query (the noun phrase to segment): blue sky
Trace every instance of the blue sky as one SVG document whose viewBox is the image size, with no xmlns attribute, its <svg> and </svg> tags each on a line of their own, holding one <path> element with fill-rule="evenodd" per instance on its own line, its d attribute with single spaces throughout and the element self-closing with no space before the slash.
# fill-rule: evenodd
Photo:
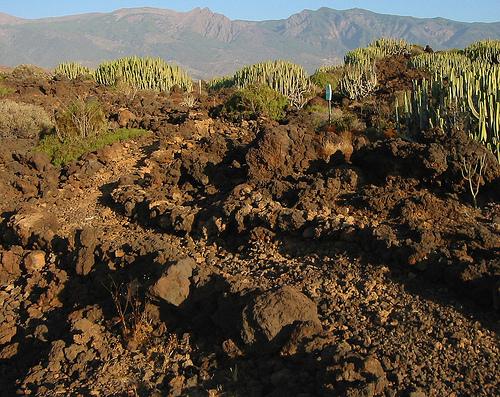
<svg viewBox="0 0 500 397">
<path fill-rule="evenodd" d="M 208 7 L 233 19 L 246 19 L 250 20 L 277 19 L 285 18 L 294 13 L 306 8 L 311 9 L 316 9 L 324 6 L 339 9 L 345 9 L 359 7 L 382 13 L 423 17 L 435 17 L 439 16 L 451 19 L 470 22 L 475 21 L 491 22 L 500 20 L 500 0 L 326 0 L 322 1 L 318 0 L 210 0 L 205 1 L 187 0 L 87 0 L 83 1 L 65 0 L 0 0 L 0 12 L 27 18 L 34 18 L 82 13 L 87 12 L 107 12 L 118 8 L 151 6 L 186 11 L 196 7 Z"/>
</svg>

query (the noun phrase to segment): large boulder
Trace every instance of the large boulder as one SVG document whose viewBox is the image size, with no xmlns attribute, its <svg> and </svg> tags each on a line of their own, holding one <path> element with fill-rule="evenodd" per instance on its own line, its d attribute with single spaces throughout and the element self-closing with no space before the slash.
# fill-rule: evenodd
<svg viewBox="0 0 500 397">
<path fill-rule="evenodd" d="M 317 307 L 313 301 L 297 290 L 289 286 L 285 286 L 276 291 L 265 292 L 258 296 L 249 304 L 243 310 L 241 335 L 244 342 L 250 345 L 271 343 L 287 328 L 291 329 L 293 325 L 297 325 L 301 323 L 308 323 L 319 333 L 322 329 L 318 316 Z"/>
<path fill-rule="evenodd" d="M 46 210 L 41 208 L 34 208 L 30 206 L 24 206 L 16 212 L 16 214 L 11 217 L 8 223 L 8 226 L 22 245 L 31 245 L 42 248 L 50 244 L 58 231 L 59 225 L 55 215 Z"/>
</svg>

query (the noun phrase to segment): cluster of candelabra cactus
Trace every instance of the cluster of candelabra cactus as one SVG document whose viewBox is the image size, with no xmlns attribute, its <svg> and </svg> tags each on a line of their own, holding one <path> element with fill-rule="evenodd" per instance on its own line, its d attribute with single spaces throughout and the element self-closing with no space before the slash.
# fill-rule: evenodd
<svg viewBox="0 0 500 397">
<path fill-rule="evenodd" d="M 100 64 L 94 73 L 96 81 L 101 84 L 111 86 L 123 82 L 137 89 L 164 91 L 170 91 L 175 85 L 183 90 L 188 92 L 192 91 L 192 81 L 188 74 L 178 66 L 169 64 L 160 58 L 125 57 L 120 59 Z"/>
<path fill-rule="evenodd" d="M 349 64 L 345 66 L 343 75 L 339 82 L 340 92 L 344 95 L 351 99 L 358 99 L 366 96 L 375 90 L 377 83 L 377 76 L 374 63 L 365 65 L 361 64 Z"/>
<path fill-rule="evenodd" d="M 388 56 L 401 55 L 406 55 L 411 53 L 411 45 L 404 40 L 400 40 L 387 38 L 382 38 L 373 42 L 365 48 L 359 48 L 349 52 L 344 56 L 345 68 L 344 73 L 340 81 L 339 85 L 341 93 L 351 99 L 359 99 L 371 93 L 375 90 L 377 83 L 376 64 L 377 60 Z"/>
<path fill-rule="evenodd" d="M 232 76 L 224 76 L 222 77 L 217 77 L 210 80 L 206 82 L 206 85 L 208 89 L 213 90 L 217 90 L 234 86 L 234 77 Z"/>
<path fill-rule="evenodd" d="M 449 71 L 453 68 L 459 70 L 468 70 L 472 67 L 474 62 L 460 51 L 444 51 L 446 52 L 428 53 L 421 54 L 412 58 L 409 63 L 410 67 L 417 69 L 424 69 L 433 73 L 443 71 Z"/>
<path fill-rule="evenodd" d="M 404 104 L 396 103 L 396 115 L 398 126 L 404 125 L 408 128 L 417 128 L 421 130 L 428 128 L 437 127 L 447 130 L 457 123 L 458 115 L 463 119 L 471 137 L 484 144 L 495 154 L 500 163 L 500 65 L 492 58 L 487 56 L 470 58 L 462 54 L 454 52 L 421 55 L 412 60 L 412 66 L 427 69 L 433 73 L 432 79 L 414 83 L 412 91 L 404 95 Z M 483 48 L 485 42 L 472 44 L 470 48 Z M 489 54 L 488 50 L 481 49 L 485 54 Z M 493 47 L 495 42 L 489 41 Z"/>
<path fill-rule="evenodd" d="M 375 63 L 376 60 L 384 57 L 385 55 L 382 49 L 375 47 L 365 47 L 363 48 L 358 48 L 354 50 L 347 52 L 344 58 L 344 63 L 347 65 L 361 65 L 366 66 Z"/>
<path fill-rule="evenodd" d="M 84 77 L 89 76 L 93 77 L 93 70 L 78 63 L 72 62 L 64 63 L 57 66 L 54 72 L 57 75 L 61 75 L 66 77 L 70 79 L 75 79 L 79 77 Z"/>
<path fill-rule="evenodd" d="M 500 64 L 500 40 L 484 40 L 476 42 L 465 48 L 464 52 L 466 56 L 473 60 L 484 61 L 493 64 Z"/>
<path fill-rule="evenodd" d="M 275 60 L 256 64 L 242 68 L 233 75 L 215 79 L 208 82 L 208 87 L 215 89 L 230 87 L 234 87 L 241 89 L 251 86 L 258 86 L 263 85 L 267 86 L 288 98 L 289 103 L 299 108 L 304 105 L 312 91 L 313 86 L 307 73 L 302 66 L 290 62 L 279 60 Z"/>
<path fill-rule="evenodd" d="M 412 48 L 410 44 L 404 40 L 400 40 L 388 38 L 382 38 L 372 42 L 366 47 L 357 49 L 350 51 L 345 55 L 344 60 L 346 64 L 360 64 L 365 65 L 373 63 L 377 60 L 388 56 L 401 55 L 406 55 L 411 53 Z"/>
<path fill-rule="evenodd" d="M 64 63 L 59 65 L 55 70 L 55 74 L 61 74 L 71 79 L 74 79 L 80 76 L 90 76 L 94 78 L 96 82 L 108 86 L 112 86 L 118 83 L 124 83 L 134 88 L 139 89 L 163 91 L 170 91 L 175 85 L 188 92 L 192 91 L 192 80 L 186 72 L 176 65 L 170 65 L 160 58 L 138 57 L 128 57 L 102 63 L 98 66 L 96 70 L 92 70 L 77 63 Z"/>
<path fill-rule="evenodd" d="M 286 61 L 277 60 L 257 64 L 245 67 L 236 72 L 233 78 L 235 87 L 244 88 L 253 85 L 266 85 L 288 98 L 292 102 L 299 96 L 307 94 L 311 89 L 312 85 L 308 75 L 303 67 Z"/>
<path fill-rule="evenodd" d="M 402 39 L 384 38 L 376 40 L 369 45 L 369 47 L 374 48 L 380 49 L 384 54 L 384 56 L 401 55 L 407 55 L 411 54 L 412 50 L 412 45 L 406 41 Z"/>
</svg>

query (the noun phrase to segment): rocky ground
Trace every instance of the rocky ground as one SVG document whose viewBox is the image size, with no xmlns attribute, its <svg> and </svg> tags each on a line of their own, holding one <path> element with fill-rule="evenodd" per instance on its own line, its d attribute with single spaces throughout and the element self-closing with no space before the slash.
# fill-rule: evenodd
<svg viewBox="0 0 500 397">
<path fill-rule="evenodd" d="M 213 114 L 220 98 L 205 98 L 194 110 L 179 106 L 183 96 L 143 93 L 126 96 L 89 83 L 19 77 L 6 80 L 14 90 L 10 97 L 51 109 L 77 92 L 100 97 L 113 124 L 148 129 L 151 133 L 134 141 L 113 144 L 62 168 L 55 168 L 44 155 L 33 152 L 33 140 L 2 139 L 0 153 L 0 395 L 81 396 L 497 396 L 499 391 L 500 223 L 500 167 L 494 157 L 459 131 L 448 137 L 434 130 L 411 138 L 375 136 L 356 131 L 342 135 L 314 129 L 308 112 L 291 113 L 284 124 L 262 119 L 232 124 Z M 460 168 L 462 157 L 487 154 L 487 164 L 479 196 L 479 209 L 473 208 Z M 382 66 L 382 96 L 403 86 L 401 76 Z M 343 103 L 344 107 L 361 113 L 361 104 Z M 367 113 L 365 121 L 369 126 L 373 114 Z"/>
</svg>

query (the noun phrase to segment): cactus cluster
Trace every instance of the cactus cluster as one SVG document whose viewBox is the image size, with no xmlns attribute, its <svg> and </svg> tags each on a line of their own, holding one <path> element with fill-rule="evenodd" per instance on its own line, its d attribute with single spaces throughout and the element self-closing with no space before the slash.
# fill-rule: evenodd
<svg viewBox="0 0 500 397">
<path fill-rule="evenodd" d="M 366 47 L 362 48 L 358 48 L 347 53 L 344 58 L 345 64 L 361 64 L 365 66 L 374 62 L 379 59 L 389 56 L 400 55 L 406 55 L 411 53 L 411 45 L 404 40 L 400 40 L 387 38 L 381 38 L 371 43 Z"/>
<path fill-rule="evenodd" d="M 245 67 L 239 70 L 233 75 L 211 80 L 207 84 L 209 88 L 218 89 L 228 87 L 235 87 L 239 89 L 243 89 L 252 86 L 266 86 L 286 97 L 291 104 L 299 108 L 303 106 L 309 95 L 312 91 L 313 86 L 307 73 L 302 66 L 290 62 L 279 60 L 260 63 Z"/>
<path fill-rule="evenodd" d="M 377 83 L 377 76 L 374 62 L 370 65 L 360 65 L 356 64 L 352 65 L 350 64 L 345 66 L 343 75 L 339 82 L 339 86 L 341 94 L 351 99 L 358 99 L 366 96 L 375 90 Z"/>
<path fill-rule="evenodd" d="M 229 88 L 233 86 L 234 86 L 234 77 L 232 76 L 224 76 L 222 77 L 217 77 L 210 80 L 206 82 L 206 85 L 209 90 L 219 90 L 225 88 Z"/>
<path fill-rule="evenodd" d="M 138 57 L 128 57 L 102 63 L 94 71 L 77 63 L 65 63 L 61 64 L 55 69 L 55 73 L 64 75 L 71 79 L 87 75 L 92 76 L 98 83 L 109 86 L 113 86 L 121 82 L 138 89 L 154 90 L 161 91 L 170 91 L 175 85 L 188 92 L 192 91 L 192 81 L 188 74 L 179 67 L 174 65 L 170 65 L 160 58 Z"/>
<path fill-rule="evenodd" d="M 245 67 L 236 72 L 233 78 L 235 87 L 244 88 L 253 85 L 266 85 L 276 91 L 288 98 L 291 98 L 300 92 L 306 92 L 310 90 L 311 84 L 307 73 L 303 67 L 287 61 L 276 60 L 260 63 Z"/>
<path fill-rule="evenodd" d="M 93 70 L 78 63 L 72 62 L 64 63 L 57 66 L 54 72 L 57 75 L 61 75 L 66 77 L 69 79 L 75 79 L 79 77 L 93 76 Z"/>
<path fill-rule="evenodd" d="M 381 38 L 371 43 L 366 47 L 353 50 L 347 53 L 344 58 L 345 68 L 343 76 L 340 81 L 339 86 L 342 94 L 352 99 L 359 99 L 369 94 L 375 90 L 377 84 L 376 61 L 388 56 L 411 54 L 411 45 L 404 40 L 400 40 L 387 38 Z"/>
<path fill-rule="evenodd" d="M 462 54 L 454 52 L 427 54 L 414 58 L 411 63 L 415 67 L 421 67 L 433 72 L 432 79 L 414 83 L 412 92 L 405 94 L 403 105 L 396 103 L 396 116 L 399 125 L 404 124 L 408 128 L 417 128 L 421 130 L 438 126 L 444 130 L 451 128 L 457 121 L 457 115 L 460 115 L 468 128 L 470 136 L 488 147 L 496 156 L 500 163 L 500 66 L 488 58 L 473 57 L 472 59 Z M 470 48 L 479 48 L 485 43 L 481 44 L 473 44 Z"/>
<path fill-rule="evenodd" d="M 417 69 L 424 69 L 429 71 L 432 73 L 443 71 L 448 71 L 453 68 L 459 70 L 470 70 L 473 66 L 473 62 L 461 52 L 453 51 L 444 51 L 446 52 L 432 53 L 433 54 L 425 53 L 421 54 L 412 58 L 409 63 L 410 67 Z"/>
<path fill-rule="evenodd" d="M 369 45 L 369 48 L 373 48 L 378 49 L 383 52 L 384 56 L 403 55 L 407 55 L 411 54 L 412 50 L 412 45 L 406 41 L 402 39 L 384 38 L 376 40 Z"/>
<path fill-rule="evenodd" d="M 363 48 L 358 48 L 354 50 L 347 52 L 344 58 L 344 63 L 347 65 L 359 65 L 366 66 L 374 63 L 377 59 L 381 59 L 385 56 L 383 51 L 379 48 L 371 47 L 367 47 Z"/>
<path fill-rule="evenodd" d="M 464 52 L 466 56 L 472 60 L 476 60 L 493 64 L 500 64 L 500 40 L 484 40 L 476 42 L 465 48 Z"/>
<path fill-rule="evenodd" d="M 170 91 L 174 86 L 178 86 L 183 90 L 188 92 L 192 91 L 192 81 L 188 74 L 179 67 L 175 65 L 170 65 L 160 58 L 151 58 L 147 57 L 143 58 L 142 57 L 127 57 L 100 64 L 95 71 L 95 78 L 98 83 L 110 86 L 122 82 L 130 85 L 135 88 L 140 89 L 162 91 Z"/>
</svg>

